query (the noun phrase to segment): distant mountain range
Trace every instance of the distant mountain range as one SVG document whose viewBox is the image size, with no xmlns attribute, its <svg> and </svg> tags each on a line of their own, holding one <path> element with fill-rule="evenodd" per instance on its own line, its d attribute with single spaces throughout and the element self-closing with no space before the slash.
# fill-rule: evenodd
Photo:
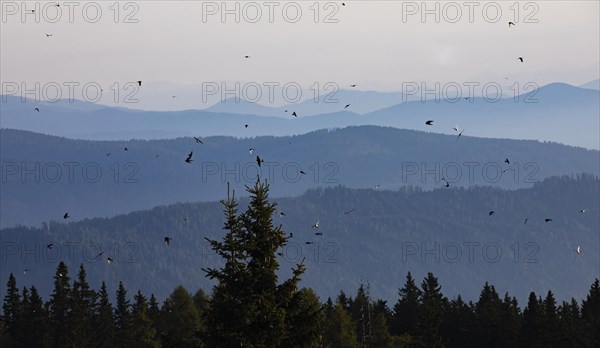
<svg viewBox="0 0 600 348">
<path fill-rule="evenodd" d="M 243 187 L 254 182 L 257 174 L 272 182 L 272 197 L 297 196 L 312 188 L 344 185 L 351 188 L 376 188 L 392 191 L 409 184 L 428 190 L 444 187 L 447 179 L 451 188 L 478 185 L 488 185 L 509 189 L 526 188 L 550 176 L 580 173 L 600 174 L 600 152 L 551 143 L 518 140 L 478 138 L 466 135 L 457 140 L 457 136 L 373 126 L 361 126 L 332 130 L 320 130 L 297 136 L 276 137 L 268 136 L 252 138 L 214 137 L 200 138 L 205 144 L 199 144 L 191 137 L 166 140 L 96 141 L 76 140 L 17 130 L 0 129 L 0 162 L 1 166 L 0 227 L 9 227 L 18 224 L 39 226 L 42 221 L 61 218 L 67 210 L 74 220 L 96 217 L 105 217 L 177 202 L 215 201 L 222 198 L 227 181 L 243 195 Z M 259 170 L 256 160 L 257 155 L 265 161 Z M 192 164 L 183 162 L 193 150 Z"/>
<path fill-rule="evenodd" d="M 600 275 L 600 200 L 600 182 L 597 176 L 581 175 L 575 177 L 549 178 L 531 188 L 508 191 L 492 187 L 442 188 L 424 192 L 412 187 L 395 192 L 370 189 L 350 189 L 339 186 L 325 189 L 313 189 L 298 197 L 277 199 L 277 211 L 272 218 L 275 226 L 281 225 L 287 235 L 294 233 L 287 248 L 280 251 L 281 275 L 288 276 L 292 266 L 305 259 L 307 270 L 300 285 L 312 287 L 323 299 L 336 296 L 339 292 L 354 293 L 360 282 L 370 282 L 371 295 L 388 301 L 390 307 L 398 298 L 397 291 L 404 283 L 408 270 L 419 281 L 430 271 L 439 278 L 445 295 L 453 297 L 460 293 L 465 300 L 476 300 L 485 281 L 494 284 L 500 295 L 509 290 L 523 307 L 530 291 L 545 295 L 551 289 L 558 301 L 583 298 L 589 290 L 589 284 Z M 97 218 L 64 224 L 53 222 L 40 228 L 19 227 L 1 230 L 2 248 L 1 266 L 3 282 L 12 271 L 17 277 L 19 287 L 36 285 L 46 299 L 51 290 L 53 276 L 59 260 L 66 262 L 73 278 L 79 263 L 85 264 L 90 285 L 96 289 L 104 279 L 112 295 L 121 279 L 131 293 L 139 289 L 164 299 L 178 283 L 193 291 L 201 287 L 209 292 L 211 284 L 201 268 L 222 265 L 222 260 L 214 254 L 204 238 L 222 238 L 224 217 L 222 204 L 214 202 L 169 205 L 107 219 Z M 55 196 L 51 204 L 60 205 L 65 194 Z M 99 197 L 90 196 L 88 200 L 79 200 L 80 205 L 85 206 Z M 226 197 L 226 188 L 220 185 L 220 198 Z M 320 221 L 317 237 L 311 225 Z M 247 200 L 242 198 L 239 209 L 244 212 Z M 170 246 L 163 242 L 165 235 L 173 238 Z M 244 190 L 236 185 L 236 197 Z M 6 289 L 3 285 L 0 289 L 1 298 Z M 278 216 L 281 211 L 287 213 L 284 218 Z M 107 256 L 115 261 L 107 265 Z M 40 198 L 52 193 L 39 193 Z M 574 252 L 580 245 L 581 254 Z M 52 242 L 53 249 L 45 247 Z"/>
<path fill-rule="evenodd" d="M 298 135 L 320 129 L 364 125 L 376 125 L 453 134 L 452 127 L 458 126 L 467 135 L 495 138 L 528 139 L 557 142 L 594 149 L 600 149 L 600 105 L 600 91 L 557 83 L 545 86 L 536 91 L 518 96 L 518 100 L 510 97 L 493 102 L 480 97 L 451 101 L 447 99 L 422 101 L 418 100 L 402 102 L 400 94 L 368 92 L 340 91 L 339 103 L 315 103 L 309 100 L 291 107 L 271 108 L 246 102 L 217 104 L 207 110 L 191 110 L 172 112 L 141 111 L 121 108 L 76 105 L 68 107 L 61 102 L 57 104 L 22 102 L 20 98 L 8 96 L 3 97 L 1 127 L 27 130 L 66 137 L 96 140 L 161 139 L 182 136 L 198 136 L 227 135 L 239 137 Z M 433 126 L 425 126 L 425 120 L 434 120 Z M 293 111 L 297 112 L 298 118 L 290 117 Z M 40 112 L 33 111 L 36 106 L 40 107 Z"/>
</svg>

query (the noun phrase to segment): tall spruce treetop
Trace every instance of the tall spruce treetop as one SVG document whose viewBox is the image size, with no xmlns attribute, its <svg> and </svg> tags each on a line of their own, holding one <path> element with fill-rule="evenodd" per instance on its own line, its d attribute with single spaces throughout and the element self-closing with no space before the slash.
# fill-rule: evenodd
<svg viewBox="0 0 600 348">
<path fill-rule="evenodd" d="M 52 325 L 51 332 L 53 336 L 53 341 L 55 346 L 63 346 L 67 345 L 69 334 L 71 329 L 70 326 L 69 318 L 72 307 L 72 292 L 68 275 L 68 269 L 65 263 L 61 261 L 58 266 L 54 278 L 54 289 L 49 302 L 49 317 Z"/>
<path fill-rule="evenodd" d="M 111 347 L 113 346 L 115 331 L 115 325 L 113 309 L 109 299 L 109 297 L 105 282 L 102 282 L 100 290 L 98 293 L 98 300 L 96 304 L 94 318 L 95 334 L 96 342 L 98 342 L 98 347 Z"/>
<path fill-rule="evenodd" d="M 268 199 L 269 185 L 258 180 L 253 188 L 245 187 L 250 196 L 250 202 L 246 212 L 238 216 L 236 201 L 228 195 L 228 200 L 221 202 L 225 207 L 226 222 L 224 228 L 227 232 L 222 241 L 209 240 L 213 249 L 226 261 L 223 269 L 206 269 L 207 276 L 218 281 L 213 291 L 212 301 L 207 320 L 207 337 L 209 345 L 232 346 L 278 347 L 286 336 L 285 312 L 297 291 L 297 286 L 305 267 L 301 264 L 293 268 L 293 277 L 280 284 L 276 273 L 279 267 L 276 252 L 287 244 L 287 239 L 281 227 L 274 227 L 272 217 L 276 209 L 276 203 L 270 203 Z"/>
<path fill-rule="evenodd" d="M 18 329 L 16 326 L 18 321 L 21 316 L 21 300 L 18 288 L 17 287 L 16 279 L 12 273 L 10 273 L 7 285 L 7 290 L 3 304 L 3 317 L 5 334 L 11 342 L 15 342 Z"/>
<path fill-rule="evenodd" d="M 416 325 L 419 307 L 420 307 L 419 302 L 422 292 L 417 286 L 412 276 L 411 272 L 407 272 L 406 281 L 404 287 L 398 290 L 399 298 L 393 309 L 392 319 L 390 327 L 392 335 L 400 335 L 404 334 L 415 335 L 416 331 Z"/>
<path fill-rule="evenodd" d="M 427 276 L 423 281 L 421 285 L 422 290 L 421 301 L 421 306 L 417 322 L 417 331 L 419 334 L 419 340 L 422 346 L 429 347 L 442 347 L 443 345 L 440 333 L 440 329 L 443 318 L 445 314 L 445 310 L 447 301 L 441 291 L 441 287 L 437 279 L 430 271 Z"/>
<path fill-rule="evenodd" d="M 581 317 L 584 329 L 583 330 L 585 343 L 595 347 L 600 346 L 600 281 L 596 278 L 586 298 L 582 301 L 581 312 Z"/>
<path fill-rule="evenodd" d="M 83 264 L 80 264 L 78 275 L 73 284 L 72 293 L 72 311 L 70 317 L 71 324 L 72 329 L 70 333 L 70 341 L 76 346 L 89 346 L 95 340 L 94 333 L 96 329 L 93 320 L 93 312 L 96 300 L 96 295 L 95 291 L 91 289 L 86 279 L 86 272 Z"/>
</svg>

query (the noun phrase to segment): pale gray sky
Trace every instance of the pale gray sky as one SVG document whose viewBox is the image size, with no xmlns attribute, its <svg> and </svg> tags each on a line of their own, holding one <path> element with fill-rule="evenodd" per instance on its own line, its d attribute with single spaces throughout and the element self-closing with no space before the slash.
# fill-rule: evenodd
<svg viewBox="0 0 600 348">
<path fill-rule="evenodd" d="M 421 1 L 361 1 L 319 2 L 319 23 L 314 23 L 315 1 L 275 2 L 273 23 L 269 23 L 269 5 L 264 1 L 255 2 L 263 13 L 257 23 L 250 23 L 244 12 L 253 17 L 256 9 L 244 2 L 226 1 L 230 9 L 240 5 L 240 23 L 235 23 L 233 14 L 222 23 L 219 12 L 202 20 L 208 9 L 222 10 L 222 1 L 138 1 L 125 8 L 126 1 L 120 2 L 120 23 L 114 23 L 114 1 L 97 1 L 103 13 L 97 23 L 87 23 L 82 12 L 83 2 L 76 2 L 70 24 L 67 3 L 62 3 L 62 16 L 57 23 L 48 23 L 56 9 L 44 8 L 48 2 L 27 2 L 27 10 L 38 6 L 39 24 L 33 14 L 21 19 L 21 2 L 2 1 L 2 17 L 0 65 L 2 82 L 96 82 L 103 86 L 137 80 L 183 85 L 195 85 L 210 81 L 298 82 L 305 90 L 315 83 L 336 82 L 342 87 L 356 82 L 362 90 L 402 91 L 402 82 L 501 81 L 506 77 L 521 81 L 531 81 L 541 85 L 557 81 L 578 85 L 600 77 L 599 1 L 517 1 L 475 2 L 471 24 L 467 2 L 427 1 L 427 7 L 440 7 L 440 24 L 431 14 L 421 21 Z M 286 22 L 293 19 L 295 3 L 303 10 L 297 23 Z M 125 15 L 134 11 L 138 23 L 123 23 Z M 338 23 L 324 23 L 326 15 L 335 11 L 340 9 L 333 17 Z M 456 3 L 463 14 L 455 23 L 450 23 L 456 12 Z M 498 21 L 492 24 L 497 6 L 503 11 Z M 94 18 L 94 7 L 88 7 L 88 18 Z M 528 15 L 537 24 L 523 22 Z M 288 10 L 288 18 L 281 13 L 284 5 Z M 519 56 L 525 57 L 524 64 L 517 61 Z M 516 22 L 516 26 L 509 28 L 508 21 Z M 517 7 L 520 19 L 514 18 Z M 418 12 L 408 16 L 408 11 Z"/>
</svg>

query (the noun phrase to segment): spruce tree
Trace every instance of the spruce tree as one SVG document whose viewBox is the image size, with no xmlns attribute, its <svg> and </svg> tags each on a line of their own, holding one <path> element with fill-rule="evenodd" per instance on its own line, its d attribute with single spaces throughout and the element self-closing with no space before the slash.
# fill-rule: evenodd
<svg viewBox="0 0 600 348">
<path fill-rule="evenodd" d="M 96 302 L 96 292 L 89 287 L 86 278 L 86 272 L 83 264 L 80 264 L 78 275 L 73 284 L 72 293 L 72 310 L 70 314 L 70 324 L 71 330 L 69 333 L 69 340 L 75 347 L 90 346 L 95 340 L 95 334 L 96 328 L 93 321 L 94 309 Z"/>
<path fill-rule="evenodd" d="M 288 333 L 280 345 L 283 347 L 322 347 L 323 327 L 325 319 L 324 307 L 320 304 L 319 299 L 315 292 L 309 288 L 303 288 L 294 295 L 290 304 L 286 312 L 286 321 L 285 323 Z"/>
<path fill-rule="evenodd" d="M 10 273 L 7 285 L 7 291 L 4 298 L 3 307 L 3 339 L 6 344 L 13 346 L 19 345 L 18 338 L 18 323 L 21 317 L 21 297 L 16 283 L 16 279 L 12 273 Z"/>
<path fill-rule="evenodd" d="M 582 336 L 586 345 L 596 347 L 600 347 L 600 281 L 596 278 L 586 298 L 582 301 L 581 310 Z"/>
<path fill-rule="evenodd" d="M 253 188 L 247 187 L 247 192 L 251 195 L 247 211 L 237 217 L 237 205 L 233 197 L 221 202 L 225 207 L 226 222 L 224 228 L 227 232 L 222 242 L 209 240 L 213 249 L 225 260 L 225 267 L 218 269 L 206 269 L 207 277 L 219 281 L 213 290 L 207 321 L 207 338 L 209 346 L 234 346 L 279 347 L 289 333 L 286 327 L 285 315 L 297 291 L 297 286 L 305 267 L 301 264 L 293 268 L 293 277 L 280 283 L 276 273 L 279 268 L 277 254 L 287 243 L 288 238 L 280 226 L 274 227 L 272 217 L 276 210 L 276 203 L 270 203 L 268 199 L 269 185 L 258 180 Z"/>
<path fill-rule="evenodd" d="M 106 348 L 114 346 L 115 334 L 115 319 L 113 310 L 105 283 L 102 282 L 94 312 L 94 319 L 93 319 L 95 330 L 94 334 L 96 345 L 96 347 Z"/>
<path fill-rule="evenodd" d="M 406 334 L 412 336 L 416 336 L 416 327 L 417 319 L 420 307 L 419 302 L 421 295 L 421 291 L 417 286 L 410 272 L 407 272 L 406 281 L 404 287 L 398 290 L 399 298 L 393 308 L 392 319 L 390 327 L 391 334 L 398 336 Z"/>
<path fill-rule="evenodd" d="M 502 347 L 501 338 L 504 333 L 501 325 L 503 310 L 502 302 L 493 285 L 490 285 L 486 282 L 482 290 L 478 301 L 475 306 L 476 330 L 476 335 L 475 337 L 477 345 L 489 347 Z"/>
<path fill-rule="evenodd" d="M 525 347 L 544 347 L 543 343 L 544 327 L 544 314 L 543 303 L 537 299 L 535 292 L 531 292 L 529 296 L 527 307 L 523 310 L 523 320 L 519 338 L 520 340 L 520 346 Z"/>
<path fill-rule="evenodd" d="M 119 284 L 116 295 L 115 322 L 115 338 L 114 342 L 117 347 L 129 347 L 132 343 L 130 334 L 131 322 L 130 302 L 127 298 L 127 292 L 122 282 L 119 282 Z"/>
<path fill-rule="evenodd" d="M 356 348 L 360 347 L 357 337 L 355 325 L 347 311 L 342 305 L 341 303 L 336 303 L 331 313 L 331 316 L 327 318 L 325 327 L 324 342 L 326 347 L 335 348 L 339 347 Z"/>
<path fill-rule="evenodd" d="M 30 289 L 30 312 L 28 315 L 30 319 L 29 321 L 27 335 L 32 343 L 26 346 L 32 346 L 43 347 L 49 345 L 48 338 L 49 318 L 42 299 L 39 295 L 39 291 L 33 285 Z"/>
<path fill-rule="evenodd" d="M 544 339 L 543 342 L 546 347 L 555 347 L 561 335 L 560 331 L 559 318 L 557 313 L 556 302 L 552 292 L 548 291 L 547 295 L 543 303 L 544 316 L 543 329 L 544 333 L 543 334 Z"/>
<path fill-rule="evenodd" d="M 53 345 L 62 347 L 66 346 L 70 346 L 69 335 L 71 332 L 71 322 L 69 319 L 72 308 L 72 290 L 70 284 L 70 279 L 68 275 L 68 269 L 65 263 L 61 261 L 58 266 L 54 278 L 54 289 L 48 304 L 49 313 L 49 317 L 51 325 L 51 331 Z"/>
<path fill-rule="evenodd" d="M 445 314 L 444 310 L 446 307 L 446 299 L 441 292 L 441 288 L 436 277 L 430 271 L 427 276 L 423 281 L 421 285 L 422 293 L 420 301 L 420 309 L 417 321 L 417 331 L 421 346 L 426 347 L 443 347 L 443 342 L 440 331 L 442 321 Z"/>
<path fill-rule="evenodd" d="M 134 297 L 134 303 L 132 306 L 130 336 L 133 343 L 136 347 L 147 348 L 153 348 L 160 347 L 160 343 L 156 338 L 156 330 L 152 322 L 148 316 L 148 302 L 139 289 L 137 293 Z"/>
</svg>

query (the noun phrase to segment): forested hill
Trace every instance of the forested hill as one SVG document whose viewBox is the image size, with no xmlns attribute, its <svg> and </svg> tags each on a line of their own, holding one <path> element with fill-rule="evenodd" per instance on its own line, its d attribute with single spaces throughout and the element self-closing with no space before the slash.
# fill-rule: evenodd
<svg viewBox="0 0 600 348">
<path fill-rule="evenodd" d="M 241 195 L 243 186 L 254 182 L 257 173 L 274 184 L 271 188 L 271 197 L 297 196 L 312 188 L 341 185 L 351 188 L 373 188 L 379 184 L 381 189 L 392 190 L 409 185 L 432 189 L 444 186 L 443 177 L 453 186 L 487 185 L 511 189 L 529 187 L 546 177 L 584 173 L 600 175 L 599 152 L 554 143 L 501 139 L 491 139 L 441 134 L 372 126 L 317 131 L 293 137 L 264 137 L 250 138 L 214 137 L 202 138 L 203 145 L 190 138 L 151 141 L 135 140 L 125 142 L 76 140 L 23 131 L 0 129 L 0 155 L 2 184 L 0 227 L 11 227 L 18 224 L 40 226 L 41 222 L 58 218 L 68 211 L 73 220 L 97 217 L 106 217 L 178 202 L 217 201 L 222 198 L 226 183 L 231 182 Z M 255 161 L 257 155 L 265 161 L 260 169 Z M 192 150 L 194 155 L 191 163 L 183 162 Z"/>
<path fill-rule="evenodd" d="M 424 191 L 417 188 L 404 188 L 398 191 L 337 187 L 313 189 L 298 197 L 277 199 L 278 211 L 273 218 L 292 238 L 280 257 L 281 268 L 287 276 L 291 267 L 305 258 L 307 269 L 301 284 L 312 288 L 323 298 L 336 296 L 340 290 L 353 292 L 361 281 L 370 281 L 373 296 L 395 302 L 407 270 L 420 279 L 430 272 L 438 276 L 448 297 L 461 293 L 465 299 L 476 299 L 483 283 L 497 284 L 498 293 L 509 292 L 523 302 L 532 290 L 541 295 L 552 289 L 558 299 L 582 298 L 595 278 L 599 277 L 600 183 L 597 176 L 579 175 L 575 177 L 551 177 L 528 189 L 506 190 L 490 187 L 446 188 Z M 48 294 L 58 262 L 64 261 L 71 270 L 84 262 L 91 285 L 97 289 L 103 279 L 112 293 L 121 279 L 129 289 L 139 289 L 163 299 L 178 283 L 189 289 L 210 289 L 211 285 L 201 269 L 221 262 L 204 238 L 221 238 L 224 219 L 221 203 L 213 202 L 169 205 L 109 218 L 97 218 L 64 224 L 53 222 L 41 228 L 18 227 L 1 230 L 2 252 L 1 266 L 3 279 L 11 272 L 19 275 L 19 286 L 39 286 L 44 297 Z M 173 238 L 169 245 L 163 241 L 166 236 Z M 240 208 L 242 212 L 247 201 L 242 198 Z M 115 261 L 108 265 L 107 256 Z M 581 254 L 574 252 L 580 246 Z"/>
</svg>

